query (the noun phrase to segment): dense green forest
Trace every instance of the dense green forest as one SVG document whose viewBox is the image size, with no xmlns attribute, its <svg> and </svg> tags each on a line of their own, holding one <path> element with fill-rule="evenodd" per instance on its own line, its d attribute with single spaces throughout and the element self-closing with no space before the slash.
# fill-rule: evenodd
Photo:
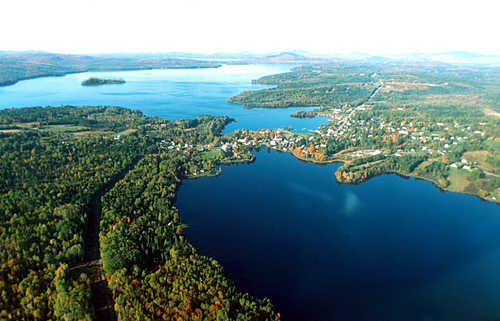
<svg viewBox="0 0 500 321">
<path fill-rule="evenodd" d="M 289 133 L 281 139 L 272 138 L 269 146 L 291 152 L 300 159 L 318 162 L 341 161 L 345 163 L 336 173 L 336 180 L 343 183 L 360 183 L 371 177 L 386 173 L 395 173 L 429 179 L 443 189 L 473 194 L 492 201 L 500 202 L 500 68 L 462 67 L 442 64 L 362 63 L 338 63 L 334 64 L 297 67 L 290 72 L 262 77 L 256 83 L 274 86 L 268 89 L 243 92 L 228 100 L 249 107 L 276 108 L 282 107 L 319 106 L 317 111 L 301 111 L 294 113 L 292 117 L 326 116 L 331 120 L 313 133 Z"/>
<path fill-rule="evenodd" d="M 267 299 L 256 299 L 239 291 L 216 261 L 199 254 L 185 239 L 181 217 L 173 205 L 176 191 L 182 179 L 193 171 L 213 172 L 220 159 L 203 157 L 201 150 L 217 145 L 222 128 L 232 119 L 206 116 L 184 121 L 171 121 L 143 116 L 140 112 L 116 107 L 65 107 L 9 109 L 0 112 L 0 320 L 93 320 L 100 312 L 95 310 L 101 301 L 92 273 L 84 273 L 82 268 L 90 260 L 104 268 L 106 282 L 113 295 L 115 313 L 120 320 L 278 320 L 279 316 Z M 91 229 L 95 218 L 98 225 L 97 229 Z"/>
<path fill-rule="evenodd" d="M 4 52 L 0 54 L 0 86 L 12 85 L 21 80 L 39 77 L 54 76 L 61 76 L 72 73 L 76 73 L 90 71 L 111 71 L 130 70 L 153 69 L 182 68 L 210 68 L 219 67 L 220 64 L 210 62 L 185 59 L 158 57 L 154 57 L 135 58 L 86 56 L 43 53 Z"/>
</svg>

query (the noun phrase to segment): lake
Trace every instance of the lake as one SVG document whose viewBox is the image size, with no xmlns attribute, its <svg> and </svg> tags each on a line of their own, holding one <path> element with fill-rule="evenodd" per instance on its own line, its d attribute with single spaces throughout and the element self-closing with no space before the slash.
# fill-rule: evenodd
<svg viewBox="0 0 500 321">
<path fill-rule="evenodd" d="M 0 109 L 14 107 L 48 106 L 73 105 L 78 106 L 89 105 L 112 105 L 137 109 L 150 116 L 157 116 L 172 120 L 190 118 L 202 115 L 227 115 L 239 121 L 228 125 L 224 132 L 231 132 L 238 128 L 258 129 L 263 128 L 277 128 L 291 126 L 297 130 L 314 130 L 321 124 L 327 122 L 326 118 L 302 119 L 289 117 L 291 113 L 307 108 L 275 109 L 245 109 L 240 105 L 228 103 L 228 98 L 245 90 L 268 88 L 261 85 L 253 85 L 251 81 L 265 75 L 287 72 L 292 67 L 281 65 L 243 65 L 239 66 L 225 65 L 220 68 L 198 69 L 176 69 L 112 72 L 90 72 L 67 75 L 63 77 L 47 77 L 22 81 L 14 85 L 0 88 Z M 122 85 L 108 85 L 93 87 L 81 87 L 81 82 L 92 77 L 107 79 L 122 79 L 127 82 Z"/>
<path fill-rule="evenodd" d="M 256 153 L 256 161 L 251 164 L 223 166 L 221 176 L 191 180 L 184 180 L 178 193 L 177 204 L 184 222 L 189 226 L 185 231 L 188 239 L 201 253 L 216 258 L 241 288 L 258 297 L 269 296 L 285 320 L 423 320 L 500 320 L 500 207 L 494 203 L 482 201 L 474 196 L 441 191 L 427 181 L 402 178 L 395 175 L 384 175 L 357 186 L 336 184 L 333 174 L 340 164 L 320 165 L 299 161 L 289 154 L 261 151 Z"/>
<path fill-rule="evenodd" d="M 269 297 L 286 320 L 419 320 L 423 321 L 454 320 L 499 320 L 500 314 L 500 207 L 472 196 L 439 191 L 429 182 L 389 175 L 378 177 L 358 186 L 336 184 L 333 174 L 339 164 L 321 166 L 296 160 L 293 156 L 276 152 L 259 151 L 255 163 L 224 166 L 219 177 L 183 181 L 176 204 L 183 220 L 190 227 L 186 229 L 187 238 L 203 254 L 217 258 L 241 289 L 259 297 Z M 242 91 L 267 87 L 251 84 L 251 80 L 264 75 L 288 71 L 290 67 L 275 65 L 250 65 L 246 66 L 225 66 L 215 69 L 162 70 L 84 73 L 22 81 L 12 86 L 0 87 L 0 108 L 54 105 L 117 105 L 141 110 L 147 115 L 163 117 L 169 119 L 192 118 L 203 114 L 226 115 L 239 119 L 226 128 L 226 132 L 239 128 L 277 128 L 291 125 L 298 130 L 312 130 L 327 121 L 323 118 L 297 119 L 288 116 L 301 108 L 285 109 L 248 109 L 226 102 L 229 97 Z M 125 79 L 127 84 L 96 87 L 82 87 L 79 83 L 91 77 Z"/>
</svg>

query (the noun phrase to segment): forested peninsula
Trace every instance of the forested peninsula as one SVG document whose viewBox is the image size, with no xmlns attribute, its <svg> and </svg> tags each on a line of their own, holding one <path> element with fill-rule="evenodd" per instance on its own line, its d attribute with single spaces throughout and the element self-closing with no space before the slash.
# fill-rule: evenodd
<svg viewBox="0 0 500 321">
<path fill-rule="evenodd" d="M 91 56 L 69 55 L 46 53 L 12 52 L 4 52 L 0 54 L 0 86 L 6 86 L 15 84 L 19 81 L 34 78 L 52 76 L 62 76 L 73 73 L 77 73 L 91 71 L 119 71 L 132 70 L 155 69 L 167 69 L 216 68 L 221 66 L 219 63 L 187 59 L 156 57 L 140 57 L 136 58 L 122 57 L 103 57 Z"/>
<path fill-rule="evenodd" d="M 219 133 L 231 118 L 205 116 L 189 120 L 171 121 L 145 116 L 140 112 L 117 107 L 64 107 L 7 109 L 0 112 L 0 320 L 95 320 L 108 319 L 131 320 L 280 320 L 268 299 L 257 299 L 239 291 L 216 261 L 199 254 L 184 237 L 182 216 L 173 205 L 177 189 L 184 178 L 216 174 L 216 164 L 253 160 L 249 151 L 232 152 Z"/>
<path fill-rule="evenodd" d="M 500 202 L 500 68 L 480 68 L 451 66 L 443 64 L 422 64 L 418 65 L 395 63 L 377 64 L 361 63 L 347 65 L 343 64 L 317 65 L 299 67 L 287 73 L 262 77 L 256 83 L 275 86 L 273 88 L 243 92 L 228 100 L 248 108 L 280 108 L 310 106 L 321 106 L 314 114 L 328 117 L 330 121 L 311 133 L 278 132 L 266 133 L 266 143 L 270 147 L 293 153 L 299 159 L 321 163 L 339 161 L 344 163 L 334 175 L 339 183 L 360 183 L 372 177 L 387 173 L 393 173 L 430 180 L 442 189 L 476 195 L 484 199 Z M 239 135 L 249 139 L 260 138 L 262 133 L 255 134 L 242 131 Z M 291 115 L 297 117 L 312 116 L 314 112 L 300 112 Z"/>
</svg>

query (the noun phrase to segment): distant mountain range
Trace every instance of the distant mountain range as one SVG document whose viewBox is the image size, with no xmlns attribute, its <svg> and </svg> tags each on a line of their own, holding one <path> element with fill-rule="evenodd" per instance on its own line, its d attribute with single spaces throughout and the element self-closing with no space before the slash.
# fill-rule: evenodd
<svg viewBox="0 0 500 321">
<path fill-rule="evenodd" d="M 488 54 L 477 53 L 464 51 L 448 51 L 450 52 L 432 53 L 416 53 L 396 56 L 398 55 L 388 56 L 392 58 L 421 60 L 434 61 L 438 61 L 453 64 L 477 64 L 496 65 L 500 65 L 500 55 Z"/>
<path fill-rule="evenodd" d="M 375 55 L 355 52 L 351 53 L 327 54 L 316 54 L 303 51 L 290 51 L 282 53 L 268 56 L 266 57 L 269 58 L 282 55 L 284 57 L 302 60 L 311 59 L 333 60 L 340 61 L 344 60 L 355 61 L 362 61 L 375 63 L 378 62 L 404 62 L 408 63 L 413 62 L 438 62 L 451 64 L 468 65 L 495 65 L 500 66 L 500 54 L 486 54 L 464 51 L 452 51 L 436 53 L 426 53 L 422 52 L 418 53 L 382 55 Z"/>
<path fill-rule="evenodd" d="M 142 59 L 147 58 L 162 59 L 171 58 L 193 60 L 219 60 L 223 61 L 228 60 L 276 60 L 279 62 L 286 61 L 288 62 L 312 60 L 324 61 L 339 60 L 355 60 L 388 61 L 392 60 L 412 62 L 423 61 L 429 62 L 434 61 L 455 64 L 500 64 L 500 54 L 487 54 L 465 51 L 452 51 L 433 53 L 418 52 L 414 53 L 375 55 L 367 53 L 357 52 L 343 53 L 321 54 L 314 53 L 303 50 L 290 50 L 283 52 L 276 52 L 260 53 L 244 51 L 231 53 L 230 52 L 208 53 L 178 52 L 136 53 L 114 53 L 79 55 L 65 55 L 39 51 L 26 51 L 22 52 L 8 51 L 0 51 L 0 55 L 13 55 L 68 56 L 89 57 Z"/>
<path fill-rule="evenodd" d="M 359 52 L 328 54 L 317 54 L 301 50 L 291 50 L 286 52 L 254 53 L 249 52 L 227 53 L 217 53 L 209 54 L 180 52 L 162 53 L 120 54 L 113 54 L 110 56 L 147 57 L 167 57 L 178 58 L 201 59 L 226 61 L 230 61 L 270 63 L 310 63 L 348 60 L 349 61 L 362 61 L 375 63 L 380 62 L 404 62 L 408 63 L 423 62 L 437 62 L 453 64 L 480 65 L 500 65 L 500 55 L 492 54 L 486 54 L 464 51 L 453 51 L 434 53 L 426 53 L 422 52 L 418 53 L 377 55 Z"/>
</svg>

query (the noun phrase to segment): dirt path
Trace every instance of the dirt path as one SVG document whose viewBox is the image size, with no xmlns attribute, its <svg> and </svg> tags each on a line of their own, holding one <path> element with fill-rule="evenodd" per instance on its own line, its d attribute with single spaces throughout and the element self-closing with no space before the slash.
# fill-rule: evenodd
<svg viewBox="0 0 500 321">
<path fill-rule="evenodd" d="M 131 169 L 133 169 L 141 157 L 139 157 L 119 173 L 110 179 L 110 181 L 99 191 L 93 196 L 87 209 L 87 229 L 85 235 L 85 262 L 95 261 L 100 259 L 99 238 L 99 226 L 102 210 L 101 197 L 110 191 L 118 181 L 122 180 Z"/>
<path fill-rule="evenodd" d="M 102 260 L 94 260 L 71 268 L 70 271 L 74 278 L 78 278 L 83 272 L 89 277 L 93 303 L 95 311 L 95 321 L 115 321 L 117 318 L 114 308 L 114 303 L 112 291 L 109 289 L 102 266 Z"/>
<path fill-rule="evenodd" d="M 100 221 L 102 213 L 102 208 L 101 197 L 107 193 L 135 167 L 135 166 L 142 157 L 138 157 L 128 166 L 119 173 L 110 179 L 110 181 L 99 191 L 93 196 L 87 209 L 87 229 L 85 233 L 85 263 L 71 268 L 71 272 L 77 277 L 82 273 L 86 273 L 91 282 L 92 300 L 96 314 L 96 321 L 116 321 L 117 317 L 114 308 L 114 302 L 112 292 L 109 288 L 107 282 L 100 257 L 99 234 Z"/>
<path fill-rule="evenodd" d="M 500 118 L 500 113 L 493 110 L 494 109 L 488 108 L 484 108 L 483 111 L 486 115 L 493 116 L 499 118 Z"/>
<path fill-rule="evenodd" d="M 483 170 L 485 174 L 490 176 L 499 177 L 499 175 L 493 173 Z"/>
<path fill-rule="evenodd" d="M 383 83 L 380 83 L 370 94 L 366 99 L 355 106 L 356 107 L 362 106 L 370 101 L 378 92 L 383 86 Z"/>
</svg>

